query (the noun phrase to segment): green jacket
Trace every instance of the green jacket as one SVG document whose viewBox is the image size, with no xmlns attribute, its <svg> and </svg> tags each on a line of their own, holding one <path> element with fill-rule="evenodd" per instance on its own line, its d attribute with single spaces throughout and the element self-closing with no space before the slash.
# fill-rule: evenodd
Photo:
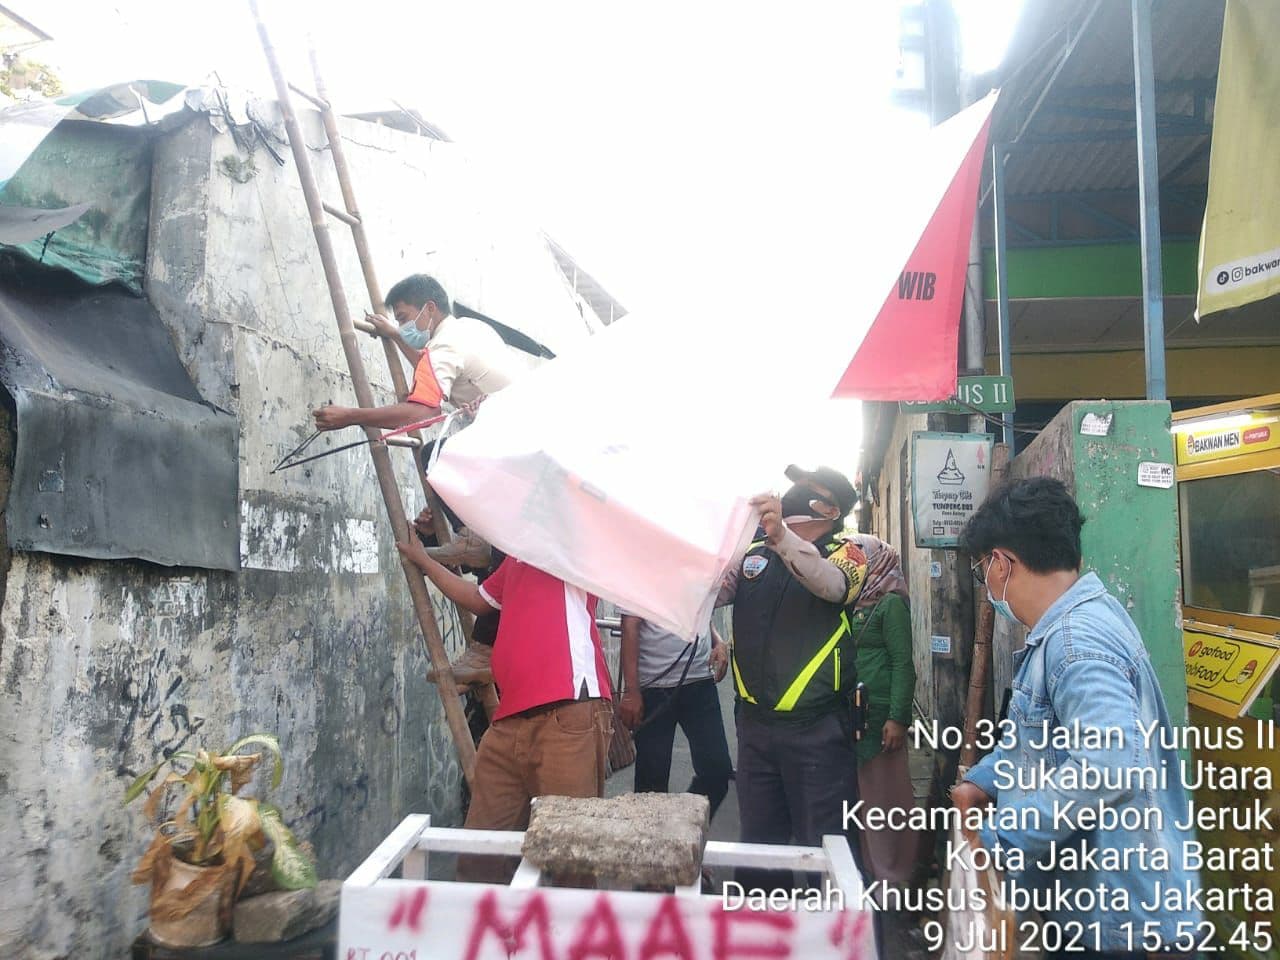
<svg viewBox="0 0 1280 960">
<path fill-rule="evenodd" d="M 850 618 L 852 634 L 857 641 L 856 659 L 858 679 L 866 685 L 869 700 L 867 730 L 857 749 L 859 762 L 865 762 L 880 753 L 881 731 L 885 721 L 891 719 L 909 727 L 912 719 L 912 706 L 916 677 L 912 654 L 912 631 L 910 611 L 905 601 L 896 594 L 888 594 L 870 611 L 860 610 Z"/>
</svg>

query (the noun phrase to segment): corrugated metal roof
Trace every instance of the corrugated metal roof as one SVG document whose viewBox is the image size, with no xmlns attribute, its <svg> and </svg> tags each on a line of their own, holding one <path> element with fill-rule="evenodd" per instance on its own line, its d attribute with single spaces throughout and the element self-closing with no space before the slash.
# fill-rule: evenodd
<svg viewBox="0 0 1280 960">
<path fill-rule="evenodd" d="M 1162 0 L 1154 4 L 1152 12 L 1152 47 L 1157 83 L 1170 80 L 1209 79 L 1217 77 L 1218 51 L 1225 5 L 1224 0 Z M 1080 44 L 1058 80 L 1058 84 L 1067 87 L 1087 87 L 1110 84 L 1134 86 L 1130 3 L 1104 0 L 1086 38 Z"/>
<path fill-rule="evenodd" d="M 1138 180 L 1134 112 L 1132 41 L 1129 4 L 1103 0 L 1019 141 L 1020 146 L 1007 165 L 1009 193 L 1028 195 L 1056 192 L 1134 189 Z M 1162 181 L 1189 187 L 1207 183 L 1209 130 L 1225 0 L 1163 0 L 1153 8 L 1152 39 L 1156 73 L 1159 159 Z M 996 125 L 995 138 L 1010 139 L 1017 133 L 1041 93 L 1055 62 L 1093 7 L 1087 0 L 1032 1 L 1028 6 L 1011 49 L 1009 77 Z"/>
</svg>

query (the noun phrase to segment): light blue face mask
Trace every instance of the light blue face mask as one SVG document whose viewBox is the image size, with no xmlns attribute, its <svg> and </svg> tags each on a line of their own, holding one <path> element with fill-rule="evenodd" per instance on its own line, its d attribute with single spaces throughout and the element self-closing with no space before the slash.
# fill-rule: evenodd
<svg viewBox="0 0 1280 960">
<path fill-rule="evenodd" d="M 402 337 L 409 346 L 416 350 L 422 350 L 429 341 L 429 333 L 417 327 L 417 323 L 426 307 L 426 303 L 413 320 L 399 326 L 399 331 Z"/>
<path fill-rule="evenodd" d="M 998 600 L 993 596 L 989 584 L 987 588 L 988 599 L 995 612 L 1006 619 L 1014 623 L 1022 624 L 1014 614 L 1007 600 L 1003 597 Z M 1007 597 L 1008 577 L 1006 579 L 1004 591 L 1005 597 Z M 990 568 L 988 566 L 988 576 Z"/>
</svg>

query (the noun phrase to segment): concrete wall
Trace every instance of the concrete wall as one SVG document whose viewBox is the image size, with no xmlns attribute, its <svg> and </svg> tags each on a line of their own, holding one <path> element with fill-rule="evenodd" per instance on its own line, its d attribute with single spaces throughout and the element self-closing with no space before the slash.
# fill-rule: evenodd
<svg viewBox="0 0 1280 960">
<path fill-rule="evenodd" d="M 436 689 L 423 680 L 427 665 L 368 456 L 360 449 L 274 476 L 270 466 L 310 431 L 309 409 L 328 401 L 354 403 L 295 170 L 259 149 L 250 156 L 202 114 L 156 143 L 147 289 L 173 334 L 180 355 L 206 399 L 239 415 L 241 512 L 225 521 L 240 528 L 242 571 L 232 574 L 14 552 L 2 561 L 0 622 L 0 953 L 24 957 L 117 957 L 143 926 L 148 892 L 129 884 L 129 875 L 151 832 L 138 809 L 121 809 L 122 793 L 131 778 L 172 748 L 224 745 L 254 730 L 278 733 L 287 756 L 283 785 L 275 796 L 295 830 L 314 845 L 322 876 L 342 876 L 408 812 L 428 812 L 446 824 L 459 820 L 461 779 Z M 451 294 L 558 349 L 589 331 L 537 230 L 520 218 L 456 147 L 353 121 L 343 129 L 383 286 L 413 271 L 435 272 Z M 345 227 L 334 232 L 354 310 L 367 301 Z M 381 347 L 371 340 L 364 345 L 365 364 L 382 400 L 391 400 Z M 409 513 L 422 503 L 408 451 L 395 451 Z M 324 152 L 311 152 L 327 196 L 339 196 Z M 309 143 L 324 143 L 317 117 L 303 118 Z M 456 622 L 445 619 L 446 646 L 462 643 Z"/>
<path fill-rule="evenodd" d="M 1185 724 L 1187 705 L 1182 641 L 1180 627 L 1176 491 L 1137 485 L 1138 464 L 1144 461 L 1173 464 L 1174 454 L 1168 403 L 1141 401 L 1077 401 L 1068 405 L 1010 465 L 1011 477 L 1052 476 L 1062 480 L 1075 497 L 1086 520 L 1082 532 L 1083 570 L 1096 572 L 1113 595 L 1126 607 L 1142 634 L 1161 683 L 1172 721 Z M 1012 654 L 1023 646 L 1026 630 L 997 617 L 993 651 L 993 682 L 997 705 L 1012 679 Z M 1113 417 L 1107 436 L 1081 435 L 1081 423 L 1088 414 Z"/>
</svg>

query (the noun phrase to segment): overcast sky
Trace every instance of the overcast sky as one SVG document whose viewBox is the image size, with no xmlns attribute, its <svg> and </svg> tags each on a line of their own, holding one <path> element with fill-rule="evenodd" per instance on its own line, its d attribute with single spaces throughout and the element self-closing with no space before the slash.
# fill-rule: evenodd
<svg viewBox="0 0 1280 960">
<path fill-rule="evenodd" d="M 262 5 L 291 77 L 307 86 L 303 30 L 313 29 L 331 93 L 340 111 L 385 104 L 390 96 L 413 108 L 488 160 L 526 197 L 541 225 L 630 309 L 660 309 L 677 299 L 706 300 L 717 290 L 737 287 L 731 300 L 784 316 L 791 288 L 806 283 L 804 246 L 821 249 L 828 233 L 848 229 L 837 217 L 823 215 L 831 197 L 857 180 L 860 157 L 921 124 L 889 108 L 889 93 L 899 61 L 897 0 L 763 3 L 746 0 L 652 0 L 637 5 L 591 0 L 406 3 L 396 0 L 309 4 L 310 25 L 295 14 L 299 4 L 268 0 Z M 142 77 L 196 84 L 213 78 L 269 94 L 263 58 L 245 2 L 23 0 L 10 5 L 56 38 L 37 54 L 56 65 L 70 90 Z M 1019 0 L 957 0 L 972 57 L 997 57 Z M 849 439 L 849 408 L 830 412 Z M 834 458 L 850 466 L 853 454 L 842 449 Z M 787 254 L 779 258 L 778 237 L 786 237 Z"/>
</svg>

